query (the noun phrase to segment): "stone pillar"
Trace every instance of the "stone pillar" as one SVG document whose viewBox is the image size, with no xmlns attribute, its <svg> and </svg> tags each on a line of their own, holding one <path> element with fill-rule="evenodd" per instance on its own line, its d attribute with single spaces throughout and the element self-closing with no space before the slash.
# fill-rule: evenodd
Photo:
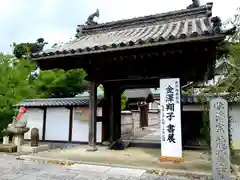
<svg viewBox="0 0 240 180">
<path fill-rule="evenodd" d="M 15 134 L 15 136 L 14 134 L 12 138 L 13 144 L 18 145 L 23 145 L 24 143 L 24 134 Z"/>
<path fill-rule="evenodd" d="M 231 178 L 231 168 L 230 170 L 231 165 L 230 158 L 229 139 L 229 135 L 228 128 L 229 124 L 228 113 L 228 101 L 222 98 L 215 98 L 210 101 L 210 109 L 209 113 L 210 123 L 211 145 L 212 159 L 212 172 L 213 180 L 230 180 Z"/>
<path fill-rule="evenodd" d="M 88 144 L 89 146 L 87 150 L 88 151 L 95 151 L 97 150 L 96 143 L 96 127 L 97 123 L 96 123 L 97 105 L 97 89 L 96 82 L 97 81 L 93 80 L 90 82 L 90 86 L 89 103 L 89 136 L 89 140 Z"/>
<path fill-rule="evenodd" d="M 4 136 L 3 139 L 3 144 L 5 145 L 9 144 L 9 136 Z"/>
</svg>

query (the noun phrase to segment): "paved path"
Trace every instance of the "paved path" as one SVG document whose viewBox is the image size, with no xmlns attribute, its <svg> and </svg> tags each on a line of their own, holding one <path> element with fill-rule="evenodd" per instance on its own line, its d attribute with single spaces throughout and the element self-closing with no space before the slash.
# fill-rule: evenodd
<svg viewBox="0 0 240 180">
<path fill-rule="evenodd" d="M 8 155 L 0 152 L 0 179 L 3 180 L 168 180 L 166 179 L 173 180 L 179 180 L 183 178 L 172 178 L 162 177 L 158 175 L 154 175 L 148 174 L 143 170 L 132 169 L 102 166 L 84 165 L 78 164 L 70 166 L 64 166 L 49 164 L 43 164 L 28 162 L 21 160 L 16 160 L 16 156 Z"/>
</svg>

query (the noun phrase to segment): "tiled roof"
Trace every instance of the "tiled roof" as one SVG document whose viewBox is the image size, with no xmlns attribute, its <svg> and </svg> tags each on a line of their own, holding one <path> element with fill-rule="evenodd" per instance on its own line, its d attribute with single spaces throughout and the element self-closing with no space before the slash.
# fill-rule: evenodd
<svg viewBox="0 0 240 180">
<path fill-rule="evenodd" d="M 129 89 L 125 90 L 125 97 L 126 95 L 128 99 L 141 98 L 147 98 L 149 94 L 151 94 L 152 93 L 150 89 L 148 88 L 144 88 L 142 89 Z M 87 97 L 89 96 L 89 92 L 87 91 L 84 92 L 84 93 L 76 95 L 76 97 L 83 97 L 83 96 Z M 97 95 L 100 96 L 104 94 L 104 93 L 102 89 L 98 87 L 97 90 Z"/>
<path fill-rule="evenodd" d="M 150 93 L 151 95 L 151 90 L 149 88 L 145 88 L 143 89 L 128 89 L 125 91 L 125 95 L 126 95 L 128 99 L 141 98 L 145 99 L 147 98 Z"/>
<path fill-rule="evenodd" d="M 185 104 L 201 103 L 199 101 L 201 97 L 200 98 L 199 94 L 193 94 L 195 95 L 189 94 L 182 94 L 181 98 L 181 102 Z M 227 102 L 234 103 L 239 103 L 240 98 L 239 98 L 240 96 L 236 96 L 233 98 L 229 97 L 228 94 L 229 93 L 220 93 L 219 95 L 215 94 L 217 95 L 213 95 L 209 96 L 211 95 L 207 96 L 206 94 L 206 99 L 204 100 L 208 101 L 212 98 L 214 97 L 218 97 L 219 96 L 227 99 L 229 101 Z M 160 95 L 158 94 L 154 94 L 154 97 L 155 101 L 159 101 L 160 99 Z"/>
<path fill-rule="evenodd" d="M 74 97 L 85 97 L 83 96 L 88 97 L 89 95 L 89 91 L 86 91 L 80 94 L 78 94 Z M 104 95 L 104 91 L 99 87 L 97 89 L 97 96 L 103 96 Z"/>
<path fill-rule="evenodd" d="M 55 48 L 42 51 L 38 53 L 32 54 L 32 58 L 52 57 L 56 57 L 60 55 L 68 56 L 69 55 L 78 55 L 92 53 L 96 52 L 111 51 L 115 50 L 117 48 L 119 49 L 140 47 L 143 45 L 147 45 L 151 46 L 156 45 L 179 42 L 204 39 L 215 36 L 219 37 L 214 33 L 210 18 L 212 8 L 212 4 L 206 4 L 208 5 L 197 7 L 199 8 L 187 9 L 154 15 L 107 23 L 90 26 L 83 26 L 79 25 L 79 38 L 62 46 Z"/>
<path fill-rule="evenodd" d="M 18 104 L 15 106 L 35 107 L 52 107 L 75 106 L 88 106 L 89 102 L 89 97 L 79 97 L 77 98 L 58 98 L 40 99 L 27 99 L 23 100 Z M 98 102 L 99 104 L 102 99 L 102 97 L 98 97 Z"/>
</svg>

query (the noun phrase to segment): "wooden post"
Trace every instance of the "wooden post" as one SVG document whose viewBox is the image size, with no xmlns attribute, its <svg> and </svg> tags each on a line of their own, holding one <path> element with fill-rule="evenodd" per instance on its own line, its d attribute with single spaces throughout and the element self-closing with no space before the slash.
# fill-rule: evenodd
<svg viewBox="0 0 240 180">
<path fill-rule="evenodd" d="M 111 99 L 111 90 L 109 84 L 105 84 L 103 85 L 104 87 L 104 103 L 102 109 L 103 123 L 102 121 L 103 131 L 103 140 L 104 142 L 108 142 L 109 141 L 110 127 L 110 113 L 111 107 L 110 109 Z"/>
<path fill-rule="evenodd" d="M 110 97 L 111 101 L 110 110 L 110 143 L 114 142 L 115 141 L 121 137 L 121 92 L 119 87 L 114 87 L 113 91 L 112 92 Z"/>
<path fill-rule="evenodd" d="M 116 89 L 115 96 L 114 108 L 115 116 L 114 114 L 115 124 L 115 139 L 117 140 L 121 138 L 121 94 L 122 92 L 119 87 Z"/>
<path fill-rule="evenodd" d="M 88 151 L 95 151 L 97 150 L 96 143 L 96 122 L 97 106 L 96 101 L 97 103 L 97 89 L 96 82 L 97 81 L 93 80 L 90 82 L 90 86 L 89 103 L 89 108 L 90 112 L 89 115 L 89 140 L 88 144 L 89 146 L 87 150 Z"/>
<path fill-rule="evenodd" d="M 140 127 L 147 127 L 148 125 L 148 104 L 144 103 L 145 104 L 141 104 L 140 107 Z"/>
<path fill-rule="evenodd" d="M 114 94 L 111 93 L 110 100 L 110 106 L 109 110 L 110 116 L 109 127 L 110 125 L 109 132 L 109 140 L 111 144 L 114 140 L 114 132 L 115 128 L 114 121 Z"/>
</svg>

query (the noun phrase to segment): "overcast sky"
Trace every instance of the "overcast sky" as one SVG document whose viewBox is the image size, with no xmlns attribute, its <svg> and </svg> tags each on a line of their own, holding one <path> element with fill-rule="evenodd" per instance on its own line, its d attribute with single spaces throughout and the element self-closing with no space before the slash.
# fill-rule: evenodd
<svg viewBox="0 0 240 180">
<path fill-rule="evenodd" d="M 100 22 L 104 22 L 141 16 L 182 9 L 191 4 L 192 0 L 1 0 L 0 13 L 0 24 L 1 28 L 0 39 L 0 52 L 10 52 L 10 45 L 14 42 L 18 43 L 23 42 L 34 42 L 37 38 L 42 37 L 51 44 L 58 42 L 67 42 L 75 33 L 77 24 L 84 24 L 88 16 L 98 8 L 100 12 L 100 18 L 96 21 Z M 214 4 L 213 9 L 213 15 L 218 15 L 224 20 L 232 16 L 236 10 L 236 8 L 240 6 L 240 0 L 211 0 Z M 201 4 L 205 4 L 209 0 L 200 0 Z"/>
</svg>

